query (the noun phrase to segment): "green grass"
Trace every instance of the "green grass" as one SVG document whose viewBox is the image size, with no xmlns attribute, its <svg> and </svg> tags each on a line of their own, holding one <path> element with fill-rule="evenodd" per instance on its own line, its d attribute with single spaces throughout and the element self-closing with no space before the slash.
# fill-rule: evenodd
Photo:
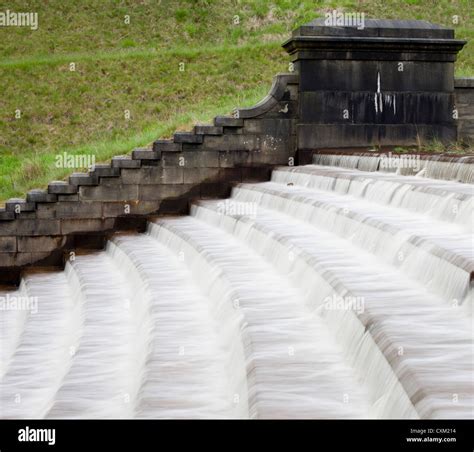
<svg viewBox="0 0 474 452">
<path fill-rule="evenodd" d="M 471 40 L 459 56 L 455 73 L 461 76 L 474 75 L 472 9 L 470 1 L 428 0 L 318 1 L 304 2 L 293 0 L 160 0 L 122 1 L 86 0 L 67 2 L 60 0 L 11 1 L 0 10 L 39 12 L 39 28 L 35 31 L 24 28 L 0 27 L 0 200 L 22 195 L 30 188 L 45 186 L 48 181 L 66 176 L 71 171 L 55 168 L 55 155 L 64 153 L 93 153 L 99 161 L 105 161 L 114 155 L 130 152 L 133 147 L 146 145 L 158 137 L 170 136 L 175 129 L 184 130 L 196 122 L 210 121 L 216 114 L 226 114 L 235 108 L 253 105 L 266 94 L 276 73 L 287 70 L 288 58 L 280 45 L 293 29 L 334 8 L 364 12 L 368 17 L 421 19 L 452 26 L 452 16 L 458 14 L 457 37 Z M 131 119 L 125 119 L 125 110 L 130 110 Z M 70 72 L 70 62 L 75 64 L 75 72 Z M 184 72 L 179 71 L 180 62 L 185 64 Z M 21 110 L 21 118 L 15 118 L 16 110 Z M 124 23 L 125 16 L 130 16 L 130 24 Z M 237 15 L 239 24 L 234 24 Z"/>
</svg>

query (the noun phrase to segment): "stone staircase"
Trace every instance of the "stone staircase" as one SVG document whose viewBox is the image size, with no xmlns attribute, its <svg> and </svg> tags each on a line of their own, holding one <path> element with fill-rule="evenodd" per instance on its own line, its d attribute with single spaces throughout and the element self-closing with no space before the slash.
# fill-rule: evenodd
<svg viewBox="0 0 474 452">
<path fill-rule="evenodd" d="M 186 213 L 190 200 L 229 196 L 231 185 L 235 183 L 267 180 L 273 167 L 277 165 L 288 165 L 295 155 L 295 126 L 298 79 L 296 74 L 280 74 L 275 77 L 273 85 L 267 97 L 254 107 L 237 111 L 235 117 L 217 116 L 213 125 L 196 125 L 192 131 L 175 133 L 172 140 L 156 140 L 150 148 L 134 149 L 130 155 L 113 157 L 110 163 L 97 165 L 88 173 L 74 173 L 65 181 L 52 181 L 46 190 L 35 189 L 28 192 L 25 199 L 10 199 L 0 211 L 0 282 L 17 280 L 21 268 L 30 264 L 62 266 L 64 257 L 79 247 L 101 248 L 111 232 L 124 229 L 142 230 L 150 214 L 175 214 Z"/>
</svg>

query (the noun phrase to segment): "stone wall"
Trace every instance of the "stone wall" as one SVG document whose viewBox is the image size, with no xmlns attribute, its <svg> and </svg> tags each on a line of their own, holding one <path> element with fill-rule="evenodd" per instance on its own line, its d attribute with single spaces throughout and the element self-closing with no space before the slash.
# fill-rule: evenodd
<svg viewBox="0 0 474 452">
<path fill-rule="evenodd" d="M 458 140 L 474 145 L 474 78 L 461 78 L 459 79 L 455 79 L 455 102 L 459 117 L 458 122 Z"/>
<path fill-rule="evenodd" d="M 67 181 L 51 182 L 46 190 L 31 190 L 24 199 L 7 200 L 5 208 L 0 210 L 0 282 L 13 282 L 18 280 L 22 267 L 34 265 L 62 266 L 65 259 L 78 248 L 101 248 L 111 232 L 125 229 L 144 230 L 148 215 L 185 213 L 191 200 L 198 198 L 228 197 L 232 184 L 245 181 L 267 181 L 274 166 L 291 164 L 295 154 L 295 144 L 298 80 L 296 74 L 281 74 L 276 76 L 269 95 L 253 108 L 239 110 L 235 117 L 216 117 L 212 125 L 198 125 L 189 133 L 176 133 L 172 140 L 157 140 L 150 149 L 135 149 L 130 156 L 114 157 L 110 164 L 98 165 L 90 173 L 73 173 Z"/>
</svg>

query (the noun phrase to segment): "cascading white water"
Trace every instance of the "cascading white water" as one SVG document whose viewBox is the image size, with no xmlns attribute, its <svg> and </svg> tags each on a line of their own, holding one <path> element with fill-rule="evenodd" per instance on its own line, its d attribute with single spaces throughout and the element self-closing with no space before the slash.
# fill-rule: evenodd
<svg viewBox="0 0 474 452">
<path fill-rule="evenodd" d="M 27 272 L 18 291 L 0 291 L 0 417 L 5 418 L 415 418 L 473 418 L 473 380 L 472 277 L 474 273 L 472 185 L 456 181 L 473 182 L 471 160 L 435 161 L 423 160 L 423 173 L 416 177 L 410 172 L 381 169 L 380 157 L 320 155 L 312 165 L 274 170 L 271 182 L 236 186 L 229 200 L 195 202 L 188 217 L 162 218 L 150 224 L 146 235 L 116 235 L 103 252 L 78 256 L 61 272 Z M 8 305 L 6 298 L 30 302 L 27 306 Z"/>
<path fill-rule="evenodd" d="M 320 165 L 357 169 L 364 171 L 376 171 L 397 172 L 404 175 L 414 175 L 418 173 L 424 177 L 435 179 L 452 180 L 468 183 L 474 183 L 474 160 L 472 156 L 457 157 L 453 156 L 446 158 L 444 156 L 436 154 L 419 159 L 417 165 L 399 165 L 398 169 L 395 165 L 384 165 L 384 160 L 387 156 L 383 154 L 371 153 L 364 155 L 322 154 L 318 154 L 314 156 L 314 163 Z M 390 158 L 398 161 L 409 160 L 413 155 L 400 154 Z"/>
</svg>

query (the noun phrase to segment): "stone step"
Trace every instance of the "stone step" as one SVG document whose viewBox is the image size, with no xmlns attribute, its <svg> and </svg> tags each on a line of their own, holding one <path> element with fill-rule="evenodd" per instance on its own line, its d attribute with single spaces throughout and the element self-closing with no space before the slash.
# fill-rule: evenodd
<svg viewBox="0 0 474 452">
<path fill-rule="evenodd" d="M 202 125 L 196 125 L 194 128 L 194 132 L 195 134 L 206 135 L 222 135 L 223 133 L 223 128 L 222 126 Z"/>
<path fill-rule="evenodd" d="M 8 211 L 4 208 L 0 208 L 0 221 L 7 221 L 14 220 L 15 218 L 15 214 L 12 212 Z"/>
<path fill-rule="evenodd" d="M 75 185 L 81 186 L 88 185 L 86 186 L 94 185 L 98 185 L 99 181 L 99 180 L 97 176 L 93 176 L 87 173 L 73 173 L 68 179 L 70 184 Z"/>
<path fill-rule="evenodd" d="M 160 158 L 159 153 L 154 150 L 153 150 L 146 148 L 138 148 L 132 151 L 132 159 L 135 160 L 159 160 Z"/>
<path fill-rule="evenodd" d="M 28 202 L 24 199 L 20 198 L 12 198 L 8 200 L 7 200 L 5 204 L 5 209 L 10 212 L 18 213 L 23 212 L 29 212 L 34 211 L 36 206 L 34 202 Z"/>
<path fill-rule="evenodd" d="M 113 168 L 118 168 L 116 169 L 125 168 L 140 168 L 141 164 L 140 160 L 134 160 L 129 156 L 116 156 L 112 158 L 111 164 Z"/>
<path fill-rule="evenodd" d="M 172 140 L 156 140 L 153 144 L 153 150 L 159 153 L 159 156 L 162 151 L 168 152 L 181 152 L 182 150 L 182 145 L 181 143 L 177 143 Z"/>
<path fill-rule="evenodd" d="M 52 203 L 57 201 L 57 197 L 55 194 L 51 194 L 46 191 L 47 190 L 39 189 L 33 189 L 28 192 L 26 198 L 27 202 L 36 203 Z"/>
<path fill-rule="evenodd" d="M 214 119 L 214 125 L 216 126 L 229 127 L 243 127 L 244 124 L 243 119 L 230 117 L 222 116 L 216 116 Z"/>
<path fill-rule="evenodd" d="M 95 165 L 94 169 L 93 170 L 89 172 L 89 175 L 94 177 L 94 176 L 98 178 L 101 177 L 116 177 L 120 175 L 120 169 L 115 167 L 111 166 L 111 164 L 102 164 L 98 165 Z"/>
<path fill-rule="evenodd" d="M 63 181 L 52 181 L 48 186 L 48 193 L 51 194 L 73 194 L 77 193 L 78 189 L 77 185 L 69 184 L 67 182 Z"/>
<path fill-rule="evenodd" d="M 203 142 L 203 136 L 199 134 L 195 134 L 190 132 L 179 132 L 174 134 L 174 142 L 177 143 L 188 143 L 199 144 Z"/>
</svg>

